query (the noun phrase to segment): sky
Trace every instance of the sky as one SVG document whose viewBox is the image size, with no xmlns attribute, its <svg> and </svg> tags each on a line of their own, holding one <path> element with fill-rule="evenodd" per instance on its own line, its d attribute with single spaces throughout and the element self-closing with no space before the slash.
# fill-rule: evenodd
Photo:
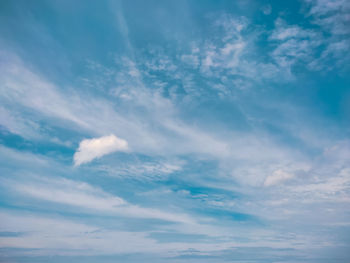
<svg viewBox="0 0 350 263">
<path fill-rule="evenodd" d="M 0 4 L 0 262 L 13 263 L 109 262 L 195 263 L 235 262 L 240 263 L 350 263 L 350 2 L 346 0 L 310 0 L 278 1 L 238 0 L 234 1 L 184 0 L 77 1 L 59 0 L 46 1 L 2 0 Z"/>
</svg>

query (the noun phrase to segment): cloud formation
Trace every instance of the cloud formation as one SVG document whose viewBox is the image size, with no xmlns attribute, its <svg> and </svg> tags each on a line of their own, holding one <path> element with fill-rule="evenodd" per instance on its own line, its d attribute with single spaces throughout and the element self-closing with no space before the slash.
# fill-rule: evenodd
<svg viewBox="0 0 350 263">
<path fill-rule="evenodd" d="M 26 261 L 84 261 L 88 255 L 99 255 L 89 261 L 103 262 L 139 262 L 242 262 L 349 262 L 350 166 L 348 89 L 350 52 L 349 5 L 346 0 L 304 0 L 291 3 L 238 1 L 228 4 L 205 3 L 201 5 L 181 0 L 175 3 L 161 3 L 157 6 L 139 1 L 138 8 L 129 2 L 93 4 L 72 10 L 67 4 L 23 5 L 13 1 L 0 10 L 0 29 L 3 34 L 0 44 L 0 236 L 1 262 Z M 56 258 L 57 255 L 77 257 Z"/>
<path fill-rule="evenodd" d="M 74 166 L 78 166 L 82 164 L 87 163 L 95 159 L 114 152 L 119 151 L 124 151 L 128 150 L 128 145 L 127 141 L 123 140 L 124 139 L 119 138 L 112 134 L 112 135 L 100 137 L 100 138 L 89 139 L 85 139 L 80 142 L 79 147 L 74 156 Z"/>
<path fill-rule="evenodd" d="M 264 183 L 264 186 L 270 186 L 275 185 L 282 182 L 290 179 L 294 177 L 294 175 L 290 173 L 288 173 L 284 171 L 279 169 L 279 170 L 274 171 L 273 174 L 267 177 Z"/>
<path fill-rule="evenodd" d="M 54 179 L 50 179 L 43 177 L 34 177 L 36 176 L 30 178 L 32 182 L 20 183 L 5 181 L 5 184 L 10 184 L 12 189 L 28 198 L 33 198 L 44 201 L 72 206 L 81 211 L 90 211 L 93 215 L 95 212 L 134 218 L 138 218 L 155 219 L 172 222 L 191 224 L 195 222 L 191 217 L 186 214 L 180 213 L 174 213 L 152 208 L 144 207 L 130 203 L 119 196 L 113 195 L 89 184 L 83 182 L 57 177 Z"/>
</svg>

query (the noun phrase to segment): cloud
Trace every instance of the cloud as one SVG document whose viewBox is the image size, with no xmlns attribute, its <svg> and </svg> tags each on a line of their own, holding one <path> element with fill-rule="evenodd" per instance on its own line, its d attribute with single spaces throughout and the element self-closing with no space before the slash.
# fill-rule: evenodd
<svg viewBox="0 0 350 263">
<path fill-rule="evenodd" d="M 157 245 L 154 240 L 146 237 L 146 233 L 140 232 L 129 232 L 117 230 L 106 230 L 97 226 L 69 220 L 58 217 L 45 217 L 41 215 L 33 214 L 22 214 L 10 213 L 6 211 L 0 211 L 0 215 L 2 219 L 2 223 L 0 227 L 1 231 L 7 231 L 21 234 L 14 237 L 2 237 L 0 240 L 0 247 L 35 249 L 50 249 L 50 254 L 60 254 L 64 250 L 69 250 L 74 251 L 73 254 L 91 254 L 110 253 L 141 252 L 153 251 L 158 249 Z"/>
<path fill-rule="evenodd" d="M 311 8 L 307 14 L 313 18 L 312 22 L 317 25 L 321 26 L 325 30 L 329 31 L 333 35 L 350 35 L 349 24 L 349 20 L 350 5 L 349 1 L 345 0 L 335 0 L 331 1 L 325 0 L 305 0 L 306 4 Z"/>
<path fill-rule="evenodd" d="M 308 64 L 314 61 L 317 56 L 317 50 L 323 42 L 322 34 L 315 30 L 305 29 L 296 25 L 290 25 L 285 21 L 278 17 L 275 22 L 275 27 L 269 37 L 269 45 L 276 46 L 270 54 L 272 60 L 282 69 L 287 73 L 286 77 L 293 79 L 294 75 L 293 68 L 297 66 L 301 63 Z"/>
<path fill-rule="evenodd" d="M 39 214 L 29 213 L 19 214 L 12 211 L 0 210 L 0 215 L 2 219 L 0 230 L 4 232 L 19 233 L 15 236 L 0 237 L 0 247 L 11 248 L 8 253 L 14 253 L 17 257 L 20 251 L 11 249 L 22 248 L 21 255 L 42 256 L 46 249 L 50 256 L 57 255 L 65 256 L 80 255 L 88 256 L 95 255 L 111 254 L 115 256 L 119 254 L 125 255 L 127 253 L 159 253 L 165 257 L 165 259 L 182 255 L 189 252 L 198 254 L 219 253 L 232 248 L 253 248 L 259 246 L 271 246 L 275 248 L 284 248 L 288 247 L 288 243 L 281 241 L 274 243 L 270 241 L 260 241 L 253 245 L 247 244 L 233 240 L 227 240 L 217 243 L 215 239 L 210 239 L 205 242 L 160 242 L 155 239 L 157 232 L 152 233 L 136 231 L 127 231 L 119 229 L 112 229 L 63 218 L 58 216 L 54 217 L 44 216 Z M 175 233 L 163 231 L 158 233 L 172 237 Z M 198 229 L 189 229 L 192 234 L 196 235 Z M 34 248 L 38 253 L 33 252 Z M 188 235 L 183 236 L 188 238 Z"/>
<path fill-rule="evenodd" d="M 133 178 L 139 180 L 162 180 L 166 179 L 170 175 L 176 172 L 180 172 L 185 164 L 185 161 L 175 160 L 169 160 L 165 159 L 155 160 L 150 162 L 146 162 L 143 160 L 137 160 L 134 156 L 131 160 L 125 160 L 121 163 L 115 163 L 95 166 L 93 169 L 104 172 L 111 176 L 116 177 L 124 177 Z"/>
<path fill-rule="evenodd" d="M 169 212 L 158 209 L 140 206 L 129 202 L 118 196 L 106 192 L 99 188 L 84 182 L 71 180 L 60 177 L 51 178 L 47 178 L 39 176 L 29 176 L 30 181 L 24 182 L 15 182 L 11 180 L 4 180 L 0 181 L 0 184 L 6 185 L 20 194 L 29 197 L 34 198 L 38 200 L 67 205 L 74 207 L 80 211 L 88 211 L 92 214 L 98 214 L 102 213 L 107 214 L 118 215 L 123 217 L 138 218 L 155 219 L 172 222 L 187 224 L 194 224 L 195 222 L 191 217 L 186 214 Z"/>
<path fill-rule="evenodd" d="M 127 101 L 119 100 L 120 111 L 116 112 L 114 102 L 92 93 L 81 93 L 67 89 L 63 92 L 60 87 L 52 83 L 40 74 L 31 70 L 27 63 L 11 52 L 2 52 L 0 56 L 0 77 L 3 81 L 3 85 L 0 85 L 0 100 L 5 104 L 9 105 L 8 109 L 0 111 L 6 113 L 0 122 L 5 128 L 22 136 L 28 137 L 27 132 L 35 133 L 36 137 L 45 137 L 44 131 L 49 127 L 54 129 L 58 127 L 75 132 L 79 130 L 87 136 L 95 137 L 118 133 L 118 135 L 126 140 L 134 152 L 151 155 L 156 154 L 165 154 L 169 155 L 194 153 L 216 156 L 221 156 L 223 142 L 205 130 L 196 127 L 183 121 L 179 118 L 179 110 L 171 100 L 163 96 L 161 92 L 147 89 L 141 77 L 130 76 L 130 72 L 138 70 L 136 63 L 129 59 L 122 60 L 124 69 L 112 76 L 119 80 L 115 84 L 119 87 L 133 87 L 133 89 L 122 89 L 120 96 L 131 98 Z M 92 160 L 105 154 L 84 156 L 80 153 L 75 154 L 75 166 Z M 39 120 L 46 122 L 44 128 Z M 203 147 L 204 139 L 207 146 Z M 115 71 L 111 68 L 109 73 Z M 34 113 L 38 118 L 33 118 Z M 52 124 L 52 119 L 56 120 Z M 30 122 L 21 120 L 31 120 Z M 19 128 L 17 123 L 21 123 Z"/>
<path fill-rule="evenodd" d="M 274 170 L 273 174 L 267 177 L 264 183 L 264 186 L 270 186 L 275 185 L 282 182 L 290 179 L 294 177 L 294 175 L 290 173 L 288 173 L 280 169 L 279 169 L 275 171 Z"/>
<path fill-rule="evenodd" d="M 83 208 L 104 211 L 113 211 L 114 207 L 120 206 L 126 204 L 126 201 L 119 197 L 111 195 L 86 183 L 73 181 L 61 178 L 52 179 L 38 178 L 33 178 L 40 180 L 32 182 L 28 182 L 25 184 L 13 184 L 14 189 L 24 195 L 52 202 L 60 203 Z"/>
<path fill-rule="evenodd" d="M 74 155 L 74 166 L 78 166 L 84 163 L 88 163 L 94 159 L 99 158 L 105 155 L 118 151 L 124 151 L 128 150 L 128 145 L 127 141 L 119 138 L 112 134 L 112 135 L 100 137 L 101 138 L 87 139 L 81 141 L 79 147 L 77 151 Z"/>
</svg>

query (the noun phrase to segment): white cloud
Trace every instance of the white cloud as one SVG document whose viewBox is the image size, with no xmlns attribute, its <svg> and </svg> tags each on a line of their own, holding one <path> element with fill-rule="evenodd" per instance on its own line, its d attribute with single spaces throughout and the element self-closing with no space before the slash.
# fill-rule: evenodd
<svg viewBox="0 0 350 263">
<path fill-rule="evenodd" d="M 127 62 L 126 72 L 127 78 L 119 72 L 115 76 L 118 80 L 117 86 L 128 87 L 134 87 L 130 89 L 125 89 L 128 93 L 123 94 L 131 99 L 127 103 L 120 105 L 119 112 L 115 111 L 116 105 L 111 101 L 98 96 L 87 93 L 83 94 L 77 90 L 65 89 L 63 93 L 60 88 L 47 80 L 41 75 L 31 70 L 29 66 L 16 55 L 8 52 L 1 52 L 0 57 L 0 79 L 4 82 L 0 87 L 0 100 L 10 106 L 8 113 L 0 121 L 7 129 L 23 136 L 31 130 L 39 137 L 43 136 L 39 121 L 35 121 L 29 114 L 37 114 L 37 119 L 48 121 L 47 127 L 60 127 L 74 131 L 78 130 L 87 136 L 96 137 L 117 133 L 121 137 L 126 140 L 134 152 L 146 154 L 163 154 L 170 155 L 191 153 L 217 155 L 211 149 L 220 147 L 222 142 L 207 132 L 182 121 L 178 117 L 179 112 L 175 105 L 160 92 L 147 89 L 142 82 L 142 78 L 129 76 L 130 71 L 138 70 L 135 63 L 125 59 L 121 62 Z M 103 155 L 90 154 L 86 156 L 76 152 L 75 166 L 85 163 Z M 207 138 L 208 147 L 204 148 L 197 138 Z M 33 123 L 22 122 L 22 120 L 33 119 Z M 167 60 L 162 60 L 162 63 L 168 64 Z M 171 123 L 175 125 L 165 125 Z M 16 125 L 20 122 L 21 126 Z M 39 126 L 35 129 L 31 128 Z"/>
<path fill-rule="evenodd" d="M 243 18 L 237 19 L 227 15 L 223 15 L 223 16 L 216 20 L 214 24 L 219 29 L 225 31 L 222 37 L 218 43 L 210 42 L 205 44 L 202 48 L 205 55 L 202 58 L 202 66 L 201 70 L 205 75 L 210 74 L 210 75 L 215 72 L 220 72 L 226 69 L 235 69 L 240 66 L 243 59 L 243 55 L 247 48 L 246 40 L 242 31 L 247 28 L 247 21 Z"/>
<path fill-rule="evenodd" d="M 305 0 L 305 2 L 311 7 L 307 15 L 313 18 L 312 22 L 317 25 L 321 26 L 325 30 L 329 31 L 332 35 L 349 35 L 350 33 L 349 26 L 348 26 L 350 18 L 349 19 L 350 3 L 348 0 L 335 0 L 331 1 L 327 0 Z"/>
<path fill-rule="evenodd" d="M 271 45 L 276 47 L 273 50 L 270 54 L 274 62 L 279 66 L 289 79 L 293 79 L 294 75 L 292 72 L 292 68 L 297 65 L 301 62 L 307 64 L 315 60 L 316 55 L 315 50 L 321 45 L 323 40 L 322 35 L 318 31 L 305 29 L 296 25 L 290 25 L 283 20 L 279 18 L 275 22 L 275 27 L 271 34 L 269 38 L 270 44 Z"/>
<path fill-rule="evenodd" d="M 74 166 L 78 166 L 84 163 L 88 163 L 94 159 L 99 158 L 105 155 L 118 151 L 124 151 L 128 150 L 128 145 L 127 141 L 119 138 L 112 134 L 112 135 L 100 137 L 101 138 L 87 139 L 81 141 L 79 147 L 77 151 L 74 155 Z"/>
<path fill-rule="evenodd" d="M 349 203 L 350 201 L 349 193 L 350 185 L 350 168 L 346 168 L 341 170 L 334 176 L 327 178 L 317 178 L 312 182 L 308 184 L 304 184 L 296 186 L 291 190 L 298 194 L 298 196 L 302 197 L 302 202 L 308 203 L 323 202 L 344 202 Z"/>
<path fill-rule="evenodd" d="M 192 224 L 196 222 L 188 215 L 179 213 L 173 213 L 152 208 L 144 207 L 130 203 L 119 196 L 113 195 L 89 184 L 83 182 L 70 180 L 64 178 L 56 177 L 55 179 L 35 176 L 30 176 L 31 182 L 16 182 L 12 180 L 2 180 L 0 183 L 15 190 L 18 193 L 22 195 L 40 200 L 72 206 L 81 211 L 88 211 L 93 214 L 102 212 L 108 214 L 117 215 L 125 217 L 138 218 L 147 218 L 187 224 Z"/>
<path fill-rule="evenodd" d="M 282 182 L 290 179 L 294 177 L 294 175 L 290 173 L 288 173 L 280 169 L 279 169 L 275 171 L 274 170 L 273 174 L 267 177 L 264 183 L 264 186 L 270 186 L 275 185 Z"/>
<path fill-rule="evenodd" d="M 146 237 L 146 233 L 140 232 L 128 232 L 108 229 L 108 231 L 100 227 L 79 222 L 64 219 L 57 217 L 44 217 L 40 215 L 32 214 L 22 214 L 9 213 L 5 211 L 0 211 L 0 215 L 2 219 L 2 223 L 0 227 L 0 231 L 19 232 L 23 234 L 15 237 L 4 237 L 0 238 L 0 247 L 38 249 L 50 249 L 50 254 L 55 254 L 66 253 L 73 250 L 75 254 L 93 254 L 110 253 L 141 252 L 145 252 L 157 250 L 158 248 L 154 240 Z"/>
<path fill-rule="evenodd" d="M 278 240 L 278 242 L 266 240 L 255 241 L 254 244 L 238 242 L 233 240 L 227 240 L 217 243 L 216 239 L 212 239 L 208 242 L 159 242 L 150 236 L 148 232 L 131 231 L 129 232 L 123 230 L 98 226 L 75 220 L 69 220 L 58 217 L 51 217 L 30 213 L 17 213 L 0 210 L 0 216 L 2 220 L 0 227 L 0 231 L 5 232 L 21 233 L 17 236 L 0 237 L 0 247 L 4 248 L 20 248 L 25 249 L 21 252 L 15 251 L 17 257 L 19 252 L 23 255 L 42 255 L 46 253 L 50 255 L 91 255 L 112 254 L 141 253 L 160 253 L 166 257 L 173 256 L 178 256 L 189 251 L 193 251 L 193 253 L 203 253 L 218 252 L 236 247 L 255 247 L 268 246 L 280 248 L 285 248 L 290 247 L 290 242 Z M 178 225 L 174 229 L 178 231 L 193 234 L 213 231 L 217 230 L 207 226 L 196 225 L 195 228 L 182 225 Z M 161 233 L 169 233 L 165 228 Z M 37 253 L 33 252 L 32 249 L 38 249 Z M 254 232 L 254 237 L 258 234 L 262 234 Z"/>
<path fill-rule="evenodd" d="M 121 198 L 108 194 L 101 190 L 93 187 L 88 184 L 81 182 L 76 182 L 64 179 L 53 179 L 49 180 L 41 178 L 39 182 L 22 184 L 14 184 L 13 187 L 22 194 L 47 201 L 65 204 L 89 209 L 105 211 L 112 211 L 114 207 L 126 204 L 126 202 Z"/>
<path fill-rule="evenodd" d="M 115 177 L 132 177 L 138 180 L 161 180 L 166 179 L 168 174 L 169 175 L 173 173 L 181 171 L 185 163 L 184 161 L 174 160 L 166 160 L 162 159 L 157 161 L 147 162 L 140 160 L 133 159 L 133 163 L 126 162 L 115 164 L 110 164 L 95 166 L 94 169 L 105 172 L 109 175 Z"/>
</svg>

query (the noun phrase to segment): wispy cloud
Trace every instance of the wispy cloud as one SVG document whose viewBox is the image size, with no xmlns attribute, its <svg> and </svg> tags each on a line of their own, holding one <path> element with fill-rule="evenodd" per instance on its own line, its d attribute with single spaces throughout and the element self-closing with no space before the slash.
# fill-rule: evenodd
<svg viewBox="0 0 350 263">
<path fill-rule="evenodd" d="M 309 12 L 306 14 L 313 17 L 313 23 L 314 23 L 320 26 L 325 30 L 329 31 L 331 34 L 338 35 L 349 35 L 350 31 L 348 26 L 350 21 L 349 16 L 350 9 L 350 5 L 348 1 L 344 0 L 335 0 L 331 1 L 323 0 L 306 0 L 307 6 L 308 4 Z"/>
<path fill-rule="evenodd" d="M 106 254 L 116 261 L 120 258 L 148 262 L 184 261 L 317 262 L 336 254 L 347 262 L 349 224 L 350 168 L 348 111 L 349 5 L 345 0 L 306 0 L 281 5 L 273 1 L 268 4 L 249 1 L 197 3 L 190 1 L 162 2 L 155 7 L 152 3 L 106 2 L 84 4 L 84 8 L 74 8 L 68 3 L 53 2 L 46 5 L 9 3 L 0 9 L 0 33 L 0 159 L 0 248 L 5 251 L 5 261 L 30 255 L 95 255 L 92 259 L 102 263 Z"/>
<path fill-rule="evenodd" d="M 174 213 L 161 211 L 157 209 L 140 207 L 129 203 L 122 198 L 107 193 L 102 190 L 85 183 L 62 178 L 49 179 L 41 177 L 32 177 L 31 183 L 25 183 L 25 184 L 8 181 L 6 184 L 17 191 L 21 195 L 32 197 L 40 200 L 69 205 L 82 209 L 88 209 L 94 211 L 102 211 L 127 217 L 144 218 L 158 219 L 172 222 L 189 223 L 194 223 L 195 221 L 185 214 L 176 214 Z"/>
</svg>

